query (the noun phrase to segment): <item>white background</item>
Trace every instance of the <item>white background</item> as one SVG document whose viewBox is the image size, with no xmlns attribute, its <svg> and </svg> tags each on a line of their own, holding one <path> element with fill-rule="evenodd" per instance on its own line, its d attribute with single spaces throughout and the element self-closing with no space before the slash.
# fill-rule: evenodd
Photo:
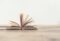
<svg viewBox="0 0 60 41">
<path fill-rule="evenodd" d="M 35 24 L 44 25 L 54 25 L 59 24 L 60 20 L 60 0 L 0 0 L 0 25 L 5 25 L 9 24 L 9 20 L 11 20 L 15 21 L 19 23 L 19 14 L 22 13 L 29 14 L 33 19 L 35 23 Z"/>
</svg>

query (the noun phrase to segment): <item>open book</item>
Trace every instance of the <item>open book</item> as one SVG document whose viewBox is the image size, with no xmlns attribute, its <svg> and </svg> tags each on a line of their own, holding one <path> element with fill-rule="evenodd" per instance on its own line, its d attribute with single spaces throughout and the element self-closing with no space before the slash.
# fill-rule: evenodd
<svg viewBox="0 0 60 41">
<path fill-rule="evenodd" d="M 25 17 L 24 18 L 23 14 L 20 14 L 20 23 L 19 21 L 20 25 L 16 22 L 12 21 L 9 22 L 11 22 L 11 26 L 9 27 L 6 28 L 8 29 L 13 30 L 17 29 L 16 30 L 20 29 L 18 30 L 37 30 L 37 28 L 36 27 L 32 25 L 27 25 L 32 22 L 32 18 L 29 18 L 29 16 Z"/>
</svg>

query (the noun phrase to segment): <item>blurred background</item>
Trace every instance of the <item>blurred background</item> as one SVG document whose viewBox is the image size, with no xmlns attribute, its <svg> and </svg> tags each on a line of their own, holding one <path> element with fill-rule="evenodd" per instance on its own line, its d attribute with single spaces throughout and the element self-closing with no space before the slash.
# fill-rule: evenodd
<svg viewBox="0 0 60 41">
<path fill-rule="evenodd" d="M 19 23 L 19 15 L 22 13 L 27 14 L 31 17 L 33 18 L 34 22 L 34 24 L 41 25 L 60 25 L 60 0 L 0 0 L 0 25 L 9 25 L 9 21 L 11 20 L 16 22 Z"/>
</svg>

